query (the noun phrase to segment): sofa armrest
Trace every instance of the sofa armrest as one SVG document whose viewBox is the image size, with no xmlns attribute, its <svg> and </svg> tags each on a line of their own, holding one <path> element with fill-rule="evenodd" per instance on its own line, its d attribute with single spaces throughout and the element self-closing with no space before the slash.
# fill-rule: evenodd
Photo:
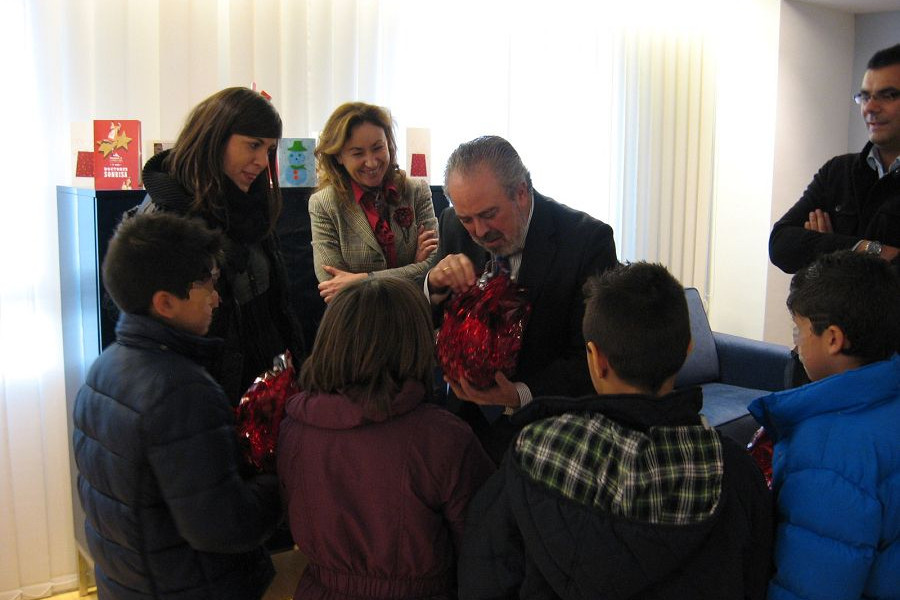
<svg viewBox="0 0 900 600">
<path fill-rule="evenodd" d="M 741 387 L 772 391 L 785 390 L 786 373 L 791 361 L 790 348 L 779 344 L 755 340 L 718 332 L 713 333 L 719 360 L 720 382 Z"/>
</svg>

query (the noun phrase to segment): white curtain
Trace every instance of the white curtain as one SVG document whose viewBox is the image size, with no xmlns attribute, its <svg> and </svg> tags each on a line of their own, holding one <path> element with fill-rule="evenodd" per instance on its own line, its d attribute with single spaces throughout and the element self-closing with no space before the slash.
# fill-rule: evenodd
<svg viewBox="0 0 900 600">
<path fill-rule="evenodd" d="M 59 68 L 34 35 L 36 17 L 46 17 L 51 23 L 60 16 L 39 14 L 38 6 L 21 0 L 6 0 L 0 22 L 0 38 L 7 61 L 4 87 L 2 163 L 4 184 L 0 205 L 0 281 L 0 452 L 0 599 L 37 598 L 70 587 L 75 584 L 66 417 L 60 336 L 56 224 L 53 183 L 61 174 L 67 141 L 53 133 L 58 116 L 51 100 L 58 90 L 47 75 Z"/>
<path fill-rule="evenodd" d="M 519 150 L 539 191 L 609 222 L 615 229 L 621 259 L 656 259 L 669 265 L 685 284 L 702 284 L 707 277 L 713 115 L 710 46 L 692 18 L 711 3 L 678 3 L 683 22 L 665 15 L 666 2 L 632 2 L 616 11 L 601 2 L 507 0 L 135 0 L 4 0 L 0 37 L 6 60 L 3 159 L 5 184 L 0 200 L 0 357 L 0 600 L 35 598 L 76 586 L 67 423 L 62 361 L 55 186 L 72 184 L 76 150 L 85 149 L 78 125 L 99 117 L 141 119 L 144 141 L 174 139 L 190 107 L 223 86 L 256 84 L 270 93 L 284 120 L 286 136 L 304 137 L 320 130 L 329 113 L 341 102 L 358 99 L 388 106 L 394 113 L 403 157 L 406 127 L 430 128 L 432 150 L 431 183 L 441 183 L 444 160 L 458 143 L 489 132 L 507 137 Z M 634 22 L 647 22 L 655 14 L 657 28 L 634 28 Z"/>
<path fill-rule="evenodd" d="M 684 285 L 697 287 L 705 298 L 709 287 L 709 270 L 715 126 L 715 67 L 710 43 L 701 35 L 682 32 L 650 32 L 629 30 L 622 32 L 621 78 L 617 87 L 621 130 L 616 139 L 620 145 L 618 174 L 621 187 L 616 197 L 621 211 L 617 223 L 620 234 L 620 254 L 623 258 L 648 260 L 663 263 Z"/>
</svg>

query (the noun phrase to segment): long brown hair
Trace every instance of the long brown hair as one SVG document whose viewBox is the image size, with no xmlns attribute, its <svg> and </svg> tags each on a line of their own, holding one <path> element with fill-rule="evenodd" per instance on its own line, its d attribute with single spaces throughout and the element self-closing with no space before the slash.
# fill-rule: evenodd
<svg viewBox="0 0 900 600">
<path fill-rule="evenodd" d="M 259 93 L 244 87 L 232 87 L 221 90 L 199 103 L 188 116 L 175 144 L 163 166 L 193 197 L 192 211 L 204 215 L 211 215 L 223 223 L 227 218 L 223 196 L 225 175 L 224 170 L 225 147 L 233 134 L 280 139 L 282 134 L 282 120 L 272 103 Z M 270 227 L 274 228 L 282 206 L 281 194 L 274 168 L 277 150 L 269 151 L 270 183 L 267 183 L 267 198 L 269 205 Z"/>
<path fill-rule="evenodd" d="M 392 400 L 405 381 L 418 381 L 430 390 L 434 363 L 434 338 L 430 311 L 421 289 L 408 280 L 390 277 L 367 279 L 344 288 L 330 303 L 321 322 L 311 354 L 302 367 L 299 381 L 301 389 L 311 392 L 342 393 L 358 404 L 365 406 L 378 415 L 390 416 Z"/>
<path fill-rule="evenodd" d="M 385 108 L 360 102 L 349 102 L 341 105 L 331 114 L 320 135 L 314 152 L 317 162 L 317 189 L 323 189 L 332 185 L 341 197 L 350 198 L 351 179 L 344 166 L 338 162 L 338 157 L 352 134 L 353 129 L 362 123 L 370 123 L 384 130 L 389 152 L 389 165 L 386 178 L 396 185 L 402 196 L 405 192 L 405 174 L 399 167 L 397 156 L 397 147 L 390 112 Z"/>
</svg>

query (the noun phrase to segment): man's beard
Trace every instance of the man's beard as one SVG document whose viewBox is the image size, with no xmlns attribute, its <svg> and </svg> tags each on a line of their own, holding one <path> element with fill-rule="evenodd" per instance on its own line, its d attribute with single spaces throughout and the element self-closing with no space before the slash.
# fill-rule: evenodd
<svg viewBox="0 0 900 600">
<path fill-rule="evenodd" d="M 495 241 L 488 236 L 482 238 L 475 238 L 475 242 L 480 246 L 495 255 L 506 256 L 514 254 L 523 250 L 526 236 L 527 216 L 519 215 L 522 217 L 519 222 L 517 230 L 513 238 L 507 239 L 505 243 L 498 247 L 489 247 L 486 242 Z M 501 237 L 503 235 L 497 232 Z"/>
</svg>

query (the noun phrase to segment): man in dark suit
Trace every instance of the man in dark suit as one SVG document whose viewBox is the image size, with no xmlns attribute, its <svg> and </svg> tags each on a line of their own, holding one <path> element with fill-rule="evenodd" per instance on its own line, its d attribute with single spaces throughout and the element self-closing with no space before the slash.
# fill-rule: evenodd
<svg viewBox="0 0 900 600">
<path fill-rule="evenodd" d="M 537 396 L 551 395 L 580 396 L 593 390 L 584 357 L 585 349 L 581 328 L 584 307 L 582 287 L 588 276 L 599 273 L 617 264 L 612 228 L 606 224 L 533 191 L 530 175 L 511 143 L 497 136 L 485 136 L 460 145 L 450 156 L 445 172 L 445 191 L 453 206 L 445 210 L 440 218 L 438 262 L 424 278 L 431 304 L 439 307 L 451 294 L 464 292 L 473 286 L 489 260 L 508 259 L 513 280 L 525 288 L 532 307 L 512 381 L 499 372 L 495 376 L 495 386 L 478 390 L 464 379 L 448 382 L 455 396 L 464 401 L 458 409 L 482 440 L 489 453 L 497 460 L 514 433 L 506 416 L 496 416 L 503 408 L 508 415 Z M 475 411 L 473 404 L 498 409 Z"/>
</svg>

